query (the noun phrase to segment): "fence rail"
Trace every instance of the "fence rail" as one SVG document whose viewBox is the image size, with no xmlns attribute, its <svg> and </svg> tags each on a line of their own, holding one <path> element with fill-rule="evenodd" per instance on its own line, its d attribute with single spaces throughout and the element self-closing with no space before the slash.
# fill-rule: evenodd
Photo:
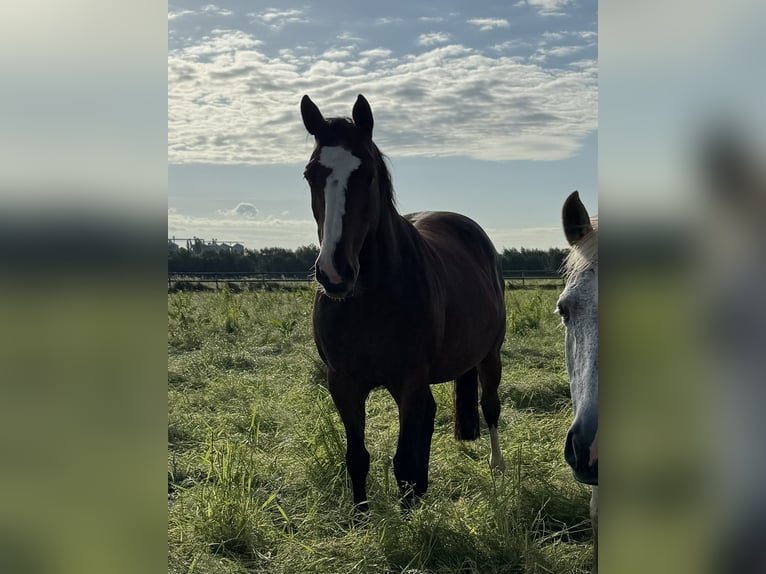
<svg viewBox="0 0 766 574">
<path fill-rule="evenodd" d="M 192 284 L 214 284 L 216 289 L 229 283 L 259 283 L 265 286 L 270 284 L 281 283 L 308 283 L 312 281 L 312 274 L 305 272 L 168 272 L 168 290 L 173 289 L 173 285 Z M 528 282 L 535 283 L 542 281 L 563 285 L 564 281 L 561 275 L 557 272 L 545 270 L 503 270 L 503 279 L 510 284 L 517 282 L 526 287 Z"/>
</svg>

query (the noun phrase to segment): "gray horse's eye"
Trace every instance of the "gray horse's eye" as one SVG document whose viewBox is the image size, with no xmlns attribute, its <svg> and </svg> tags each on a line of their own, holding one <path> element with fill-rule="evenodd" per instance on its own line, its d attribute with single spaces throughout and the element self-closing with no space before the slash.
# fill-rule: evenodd
<svg viewBox="0 0 766 574">
<path fill-rule="evenodd" d="M 566 324 L 568 321 L 570 316 L 569 315 L 569 311 L 567 307 L 560 305 L 562 304 L 557 304 L 556 311 L 561 317 L 563 323 Z"/>
</svg>

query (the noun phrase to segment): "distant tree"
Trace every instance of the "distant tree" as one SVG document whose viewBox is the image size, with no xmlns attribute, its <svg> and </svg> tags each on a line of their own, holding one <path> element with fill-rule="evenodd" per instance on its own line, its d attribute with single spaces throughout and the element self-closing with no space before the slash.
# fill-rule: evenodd
<svg viewBox="0 0 766 574">
<path fill-rule="evenodd" d="M 535 271 L 539 270 L 551 272 L 555 272 L 559 270 L 564 258 L 568 252 L 568 249 L 552 248 L 547 250 L 520 248 L 504 249 L 501 256 L 503 270 L 514 270 Z"/>
<path fill-rule="evenodd" d="M 296 250 L 295 255 L 297 261 L 302 270 L 308 271 L 312 269 L 319 255 L 319 249 L 316 245 L 312 244 L 311 245 L 298 247 Z"/>
<path fill-rule="evenodd" d="M 245 250 L 244 255 L 226 251 L 216 252 L 209 250 L 202 250 L 198 253 L 182 248 L 168 252 L 168 272 L 237 272 L 308 273 L 313 267 L 320 250 L 315 244 L 298 247 L 295 251 L 278 247 L 269 247 L 256 250 Z M 559 270 L 568 250 L 557 248 L 547 250 L 520 248 L 504 249 L 500 255 L 503 270 L 547 271 L 554 272 Z"/>
</svg>

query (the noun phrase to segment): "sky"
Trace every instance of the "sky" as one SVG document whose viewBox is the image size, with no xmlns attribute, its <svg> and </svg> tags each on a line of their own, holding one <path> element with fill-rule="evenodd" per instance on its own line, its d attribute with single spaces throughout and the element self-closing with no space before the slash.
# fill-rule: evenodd
<svg viewBox="0 0 766 574">
<path fill-rule="evenodd" d="M 236 241 L 254 249 L 270 246 L 292 248 L 318 242 L 310 207 L 309 189 L 301 174 L 315 144 L 300 120 L 300 98 L 307 93 L 326 117 L 349 117 L 358 93 L 364 94 L 372 107 L 375 124 L 373 139 L 388 159 L 399 209 L 402 213 L 424 210 L 456 211 L 471 217 L 485 228 L 498 249 L 563 247 L 565 243 L 560 221 L 561 206 L 569 193 L 577 188 L 591 215 L 597 213 L 597 6 L 595 0 L 558 0 L 403 2 L 368 3 L 331 1 L 312 3 L 289 2 L 168 3 L 168 237 Z"/>
</svg>

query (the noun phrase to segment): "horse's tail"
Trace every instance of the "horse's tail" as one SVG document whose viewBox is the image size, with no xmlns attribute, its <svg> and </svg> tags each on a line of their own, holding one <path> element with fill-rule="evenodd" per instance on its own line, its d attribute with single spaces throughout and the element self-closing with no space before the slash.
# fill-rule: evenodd
<svg viewBox="0 0 766 574">
<path fill-rule="evenodd" d="M 454 404 L 455 438 L 466 441 L 475 440 L 479 437 L 478 385 L 477 369 L 475 367 L 463 374 L 457 377 L 454 384 Z"/>
</svg>

